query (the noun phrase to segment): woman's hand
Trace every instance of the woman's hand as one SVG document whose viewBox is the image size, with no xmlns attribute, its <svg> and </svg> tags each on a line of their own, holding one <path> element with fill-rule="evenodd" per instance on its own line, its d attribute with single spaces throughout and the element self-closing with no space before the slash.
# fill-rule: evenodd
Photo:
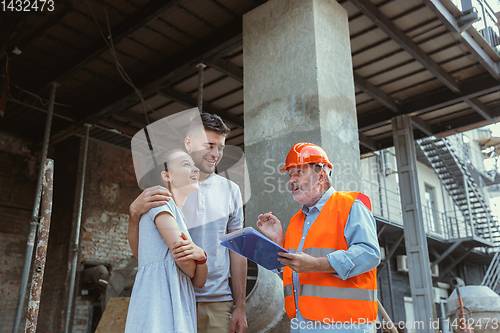
<svg viewBox="0 0 500 333">
<path fill-rule="evenodd" d="M 182 241 L 175 242 L 172 250 L 172 254 L 175 259 L 181 261 L 189 260 L 202 261 L 205 259 L 205 252 L 198 246 L 190 240 L 188 238 L 183 232 L 181 235 Z"/>
</svg>

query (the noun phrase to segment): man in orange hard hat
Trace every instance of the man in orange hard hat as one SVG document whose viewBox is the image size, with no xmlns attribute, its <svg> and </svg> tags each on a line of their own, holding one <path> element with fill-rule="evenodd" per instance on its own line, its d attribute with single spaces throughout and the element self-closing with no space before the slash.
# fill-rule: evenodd
<svg viewBox="0 0 500 333">
<path fill-rule="evenodd" d="M 331 178 L 332 165 L 325 151 L 319 146 L 309 143 L 297 143 L 290 151 L 286 159 L 286 166 L 280 171 L 287 171 L 289 176 L 289 186 L 294 200 L 303 205 L 302 209 L 292 217 L 283 240 L 281 222 L 271 213 L 260 215 L 257 222 L 259 229 L 269 238 L 286 249 L 288 253 L 280 252 L 279 261 L 286 266 L 282 270 L 284 286 L 285 306 L 287 314 L 291 320 L 291 332 L 372 332 L 377 315 L 377 295 L 376 268 L 380 262 L 380 254 L 375 221 L 371 212 L 370 200 L 360 192 L 338 192 L 333 189 Z"/>
</svg>

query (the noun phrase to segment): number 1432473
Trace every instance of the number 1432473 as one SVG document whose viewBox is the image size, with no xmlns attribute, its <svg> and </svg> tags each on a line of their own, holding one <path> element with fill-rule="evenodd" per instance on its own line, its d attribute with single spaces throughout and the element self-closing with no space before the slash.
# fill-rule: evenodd
<svg viewBox="0 0 500 333">
<path fill-rule="evenodd" d="M 22 11 L 27 12 L 36 11 L 40 11 L 40 12 L 45 10 L 50 11 L 54 11 L 55 7 L 53 6 L 55 5 L 54 0 L 0 0 L 0 6 L 4 12 L 9 11 L 14 11 L 18 12 Z"/>
</svg>

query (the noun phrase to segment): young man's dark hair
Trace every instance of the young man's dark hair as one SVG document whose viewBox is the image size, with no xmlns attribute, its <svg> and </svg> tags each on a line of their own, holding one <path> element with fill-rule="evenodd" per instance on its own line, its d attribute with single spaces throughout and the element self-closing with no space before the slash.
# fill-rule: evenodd
<svg viewBox="0 0 500 333">
<path fill-rule="evenodd" d="M 221 135 L 226 136 L 232 131 L 227 127 L 223 121 L 218 115 L 207 113 L 201 113 L 200 115 L 202 122 L 205 131 L 211 131 Z M 197 129 L 198 122 L 192 122 L 188 130 L 188 135 L 192 133 L 193 130 Z"/>
</svg>

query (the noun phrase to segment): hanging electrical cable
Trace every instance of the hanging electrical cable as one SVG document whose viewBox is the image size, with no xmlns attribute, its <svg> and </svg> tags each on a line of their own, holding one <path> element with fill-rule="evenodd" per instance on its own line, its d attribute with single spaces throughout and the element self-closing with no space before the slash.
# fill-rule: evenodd
<svg viewBox="0 0 500 333">
<path fill-rule="evenodd" d="M 119 61 L 117 55 L 113 40 L 108 13 L 105 4 L 101 2 L 105 13 L 106 18 L 106 22 L 108 33 L 108 37 L 106 37 L 88 1 L 89 0 L 85 0 L 85 1 L 96 24 L 101 35 L 109 49 L 111 54 L 113 58 L 118 72 L 121 77 L 134 91 L 139 98 L 141 102 L 142 109 L 148 125 L 150 124 L 149 118 L 148 118 L 146 110 L 146 105 L 153 113 L 154 111 L 148 103 L 144 99 L 142 93 L 135 85 Z"/>
</svg>

